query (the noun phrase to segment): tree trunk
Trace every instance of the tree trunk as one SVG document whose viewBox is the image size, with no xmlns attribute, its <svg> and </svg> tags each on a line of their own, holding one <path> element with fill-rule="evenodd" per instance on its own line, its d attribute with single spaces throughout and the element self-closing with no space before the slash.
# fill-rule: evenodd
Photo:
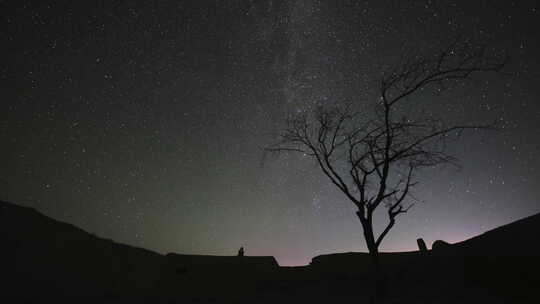
<svg viewBox="0 0 540 304">
<path fill-rule="evenodd" d="M 372 227 L 368 227 L 368 229 L 364 228 L 364 235 L 368 249 L 374 268 L 375 272 L 379 272 L 381 270 L 379 256 L 379 252 L 374 239 Z"/>
<path fill-rule="evenodd" d="M 366 218 L 362 217 L 362 214 L 358 210 L 357 215 L 361 222 L 364 236 L 372 262 L 373 268 L 372 278 L 374 282 L 374 301 L 376 302 L 382 300 L 386 296 L 387 288 L 387 284 L 386 277 L 381 266 L 379 253 L 377 244 L 376 244 L 371 217 Z"/>
<path fill-rule="evenodd" d="M 364 218 L 362 213 L 360 211 L 356 212 L 356 213 L 359 218 L 362 225 L 364 237 L 374 268 L 375 272 L 379 272 L 381 270 L 380 267 L 379 254 L 374 235 L 373 229 L 372 222 L 370 217 Z"/>
</svg>

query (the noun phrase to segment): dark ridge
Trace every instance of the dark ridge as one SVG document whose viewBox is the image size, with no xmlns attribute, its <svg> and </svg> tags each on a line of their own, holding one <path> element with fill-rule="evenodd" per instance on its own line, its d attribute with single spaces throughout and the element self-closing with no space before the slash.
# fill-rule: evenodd
<svg viewBox="0 0 540 304">
<path fill-rule="evenodd" d="M 229 267 L 233 268 L 239 266 L 260 269 L 270 269 L 280 267 L 273 256 L 245 256 L 241 257 L 233 256 L 224 256 L 202 255 L 189 255 L 185 254 L 169 253 L 166 256 L 170 263 L 190 265 L 201 268 L 210 267 L 217 267 L 218 265 L 222 267 Z"/>
<path fill-rule="evenodd" d="M 142 292 L 151 288 L 159 273 L 162 256 L 152 251 L 117 243 L 106 239 L 100 238 L 72 225 L 49 218 L 31 208 L 18 206 L 7 202 L 0 202 L 0 228 L 3 247 L 1 260 L 3 272 L 12 274 L 5 290 L 14 294 L 29 294 L 28 290 L 24 290 L 24 286 L 31 286 L 34 293 L 42 295 L 98 295 L 134 288 Z"/>
<path fill-rule="evenodd" d="M 98 237 L 70 224 L 52 219 L 31 208 L 19 206 L 11 203 L 0 201 L 0 241 L 2 245 L 0 265 L 2 275 L 10 278 L 7 284 L 2 287 L 2 296 L 13 296 L 22 295 L 30 297 L 75 296 L 108 297 L 118 295 L 142 296 L 171 295 L 186 289 L 204 294 L 202 281 L 216 281 L 212 278 L 223 278 L 234 273 L 245 273 L 248 280 L 262 273 L 279 269 L 274 257 L 254 257 L 181 255 L 172 253 L 165 256 L 152 251 L 118 243 Z M 235 280 L 229 280 L 231 283 L 224 283 L 223 288 L 235 289 L 231 287 Z"/>
<path fill-rule="evenodd" d="M 0 217 L 2 220 L 0 223 L 1 227 L 12 231 L 6 236 L 14 241 L 18 238 L 22 240 L 31 240 L 35 242 L 47 243 L 49 245 L 61 245 L 65 242 L 75 242 L 94 241 L 108 243 L 119 248 L 136 250 L 142 253 L 158 255 L 155 252 L 145 249 L 124 244 L 116 243 L 114 241 L 97 236 L 71 224 L 53 219 L 29 207 L 20 206 L 9 202 L 0 201 Z"/>
<path fill-rule="evenodd" d="M 461 250 L 467 251 L 466 254 L 485 255 L 525 256 L 540 256 L 540 213 L 539 213 L 496 228 L 479 235 L 452 245 L 457 247 Z"/>
<path fill-rule="evenodd" d="M 450 244 L 440 240 L 434 242 L 433 251 L 442 251 L 449 254 L 456 255 L 523 256 L 540 256 L 540 213 L 533 215 L 493 229 L 471 238 L 454 244 Z M 347 265 L 355 265 L 361 268 L 369 267 L 370 263 L 368 253 L 349 252 L 347 253 L 337 253 L 321 255 L 317 256 L 312 259 L 311 265 L 315 267 L 339 268 L 343 268 Z M 420 251 L 414 251 L 410 252 L 388 252 L 381 253 L 381 261 L 385 264 L 400 264 L 402 259 L 413 258 L 420 255 Z"/>
<path fill-rule="evenodd" d="M 92 299 L 89 303 L 142 303 L 146 302 L 167 303 L 278 303 L 301 302 L 320 303 L 357 301 L 366 302 L 373 287 L 373 274 L 368 253 L 341 253 L 321 255 L 314 258 L 308 267 L 279 267 L 274 257 L 188 255 L 172 253 L 163 255 L 144 249 L 121 244 L 95 236 L 72 225 L 51 219 L 32 209 L 0 201 L 0 241 L 2 245 L 0 267 L 4 281 L 0 297 L 13 297 L 19 302 L 61 302 L 74 296 Z M 426 251 L 382 253 L 380 258 L 391 290 L 392 303 L 414 303 L 418 302 L 447 303 L 512 302 L 537 303 L 529 300 L 536 297 L 540 268 L 538 245 L 540 238 L 540 213 L 495 229 L 459 243 L 451 244 L 439 241 L 435 249 Z"/>
</svg>

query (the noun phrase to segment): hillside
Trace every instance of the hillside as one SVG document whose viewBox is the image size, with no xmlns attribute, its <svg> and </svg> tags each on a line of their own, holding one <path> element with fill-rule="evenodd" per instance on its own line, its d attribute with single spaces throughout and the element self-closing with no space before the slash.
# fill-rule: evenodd
<svg viewBox="0 0 540 304">
<path fill-rule="evenodd" d="M 409 252 L 381 253 L 381 262 L 390 281 L 390 285 L 398 286 L 394 289 L 394 297 L 399 298 L 410 298 L 415 295 L 422 295 L 430 300 L 441 294 L 460 303 L 475 298 L 484 303 L 489 299 L 496 301 L 503 299 L 512 303 L 537 303 L 540 299 L 536 292 L 540 282 L 539 275 L 540 271 L 540 213 L 488 231 L 469 239 L 453 244 L 437 241 L 438 246 L 423 254 L 419 251 Z M 370 256 L 366 253 L 338 253 L 318 256 L 312 259 L 311 268 L 321 276 L 338 280 L 370 280 Z"/>
<path fill-rule="evenodd" d="M 237 273 L 245 273 L 247 278 L 251 276 L 277 269 L 278 265 L 273 257 L 224 257 L 169 254 L 165 256 L 148 250 L 117 243 L 95 236 L 72 225 L 52 219 L 32 209 L 0 201 L 0 242 L 2 246 L 0 266 L 4 275 L 10 278 L 1 296 L 22 296 L 30 298 L 74 296 L 99 297 L 115 297 L 127 294 L 131 297 L 155 296 L 162 297 L 174 297 L 180 294 L 203 294 L 200 289 L 209 283 L 216 285 L 214 280 L 221 280 L 233 270 Z M 235 280 L 225 280 L 222 290 L 230 290 Z"/>
<path fill-rule="evenodd" d="M 536 214 L 516 221 L 511 223 L 494 229 L 477 236 L 455 244 L 453 245 L 464 251 L 464 254 L 487 255 L 520 256 L 540 256 L 540 214 Z"/>
<path fill-rule="evenodd" d="M 126 288 L 142 294 L 154 287 L 163 261 L 159 254 L 143 249 L 120 244 L 94 236 L 72 225 L 51 219 L 32 209 L 0 202 L 0 228 L 3 247 L 2 268 L 12 275 L 7 290 L 10 294 L 69 295 L 96 295 L 121 292 Z M 31 292 L 25 287 L 32 286 Z"/>
<path fill-rule="evenodd" d="M 536 214 L 496 228 L 466 240 L 452 244 L 448 244 L 431 253 L 435 255 L 474 256 L 493 256 L 521 257 L 540 256 L 540 218 L 540 214 Z M 336 253 L 317 256 L 312 259 L 311 266 L 318 268 L 338 269 L 350 268 L 351 264 L 361 269 L 370 267 L 369 254 L 365 253 L 350 252 L 348 253 Z M 408 260 L 420 258 L 423 256 L 417 251 L 411 252 L 401 252 L 381 253 L 381 259 L 383 263 L 392 265 L 401 263 Z"/>
<path fill-rule="evenodd" d="M 369 257 L 366 253 L 339 253 L 314 257 L 309 267 L 279 267 L 273 257 L 247 257 L 186 255 L 173 253 L 162 255 L 148 250 L 121 244 L 92 235 L 72 225 L 54 220 L 32 209 L 0 201 L 0 241 L 2 245 L 0 266 L 4 277 L 10 278 L 3 286 L 1 297 L 10 297 L 11 302 L 61 302 L 74 296 L 87 298 L 89 302 L 123 302 L 204 303 L 253 302 L 266 303 L 307 301 L 312 303 L 343 302 L 368 300 L 373 281 Z M 487 232 L 459 243 L 446 245 L 424 253 L 414 252 L 382 253 L 381 260 L 391 288 L 388 303 L 416 302 L 473 303 L 480 301 L 504 300 L 512 302 L 535 303 L 540 267 L 538 246 L 540 239 L 540 213 Z"/>
</svg>

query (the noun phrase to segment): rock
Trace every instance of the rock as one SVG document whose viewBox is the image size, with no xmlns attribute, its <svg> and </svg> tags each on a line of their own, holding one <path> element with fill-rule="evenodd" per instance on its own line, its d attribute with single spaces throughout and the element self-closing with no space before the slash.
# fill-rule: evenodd
<svg viewBox="0 0 540 304">
<path fill-rule="evenodd" d="M 417 244 L 420 252 L 424 253 L 428 251 L 427 247 L 423 239 L 422 238 L 418 238 L 417 240 Z"/>
<path fill-rule="evenodd" d="M 432 246 L 432 250 L 435 251 L 444 250 L 450 248 L 450 244 L 442 240 L 437 240 L 433 242 Z"/>
</svg>

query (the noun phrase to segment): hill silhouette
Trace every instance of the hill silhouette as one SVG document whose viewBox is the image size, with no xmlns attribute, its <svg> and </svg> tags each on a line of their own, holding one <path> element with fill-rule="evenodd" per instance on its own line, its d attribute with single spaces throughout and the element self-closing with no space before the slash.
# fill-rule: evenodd
<svg viewBox="0 0 540 304">
<path fill-rule="evenodd" d="M 499 227 L 469 239 L 452 244 L 439 240 L 434 242 L 432 249 L 425 253 L 419 251 L 409 252 L 381 253 L 381 260 L 392 284 L 400 286 L 394 290 L 395 297 L 409 299 L 419 296 L 430 301 L 439 294 L 460 303 L 477 300 L 483 302 L 490 300 L 496 302 L 504 300 L 514 303 L 537 303 L 540 299 L 537 293 L 537 286 L 540 286 L 540 213 Z M 368 254 L 351 252 L 323 255 L 314 257 L 310 266 L 322 276 L 345 280 L 370 280 L 370 258 Z"/>
<path fill-rule="evenodd" d="M 484 257 L 540 256 L 540 213 L 499 227 L 463 241 L 452 244 L 439 240 L 435 241 L 430 252 L 432 255 L 441 256 L 477 256 Z M 333 269 L 350 268 L 349 266 L 354 264 L 363 269 L 369 268 L 370 258 L 368 253 L 362 253 L 350 252 L 348 253 L 338 253 L 318 256 L 313 258 L 311 265 L 315 267 Z M 399 264 L 404 260 L 422 258 L 422 254 L 418 251 L 409 252 L 381 253 L 381 258 L 385 263 L 390 265 Z"/>
<path fill-rule="evenodd" d="M 520 256 L 540 256 L 540 214 L 536 214 L 500 227 L 494 229 L 477 236 L 455 244 L 456 250 L 462 254 L 475 255 Z"/>
<path fill-rule="evenodd" d="M 231 293 L 231 285 L 240 284 L 230 279 L 232 271 L 241 280 L 244 274 L 247 282 L 251 277 L 257 277 L 257 272 L 263 273 L 277 269 L 278 265 L 273 257 L 227 257 L 169 254 L 165 256 L 148 250 L 117 243 L 98 237 L 72 225 L 52 219 L 32 209 L 0 201 L 0 224 L 2 251 L 1 264 L 2 274 L 9 278 L 2 295 L 27 300 L 52 299 L 76 296 L 82 296 L 90 299 L 103 298 L 167 298 L 186 297 L 196 299 L 203 296 L 220 297 L 220 292 Z"/>
<path fill-rule="evenodd" d="M 72 225 L 52 219 L 32 209 L 0 201 L 0 241 L 2 245 L 0 266 L 4 277 L 9 278 L 3 285 L 1 296 L 13 302 L 71 302 L 73 296 L 85 298 L 90 302 L 134 303 L 151 301 L 158 303 L 200 303 L 257 302 L 261 303 L 306 302 L 314 303 L 368 301 L 371 287 L 371 267 L 368 253 L 341 253 L 317 256 L 307 267 L 280 267 L 273 257 L 252 257 L 187 255 L 172 253 L 166 255 L 100 238 Z M 539 271 L 540 213 L 492 230 L 467 240 L 453 244 L 440 243 L 428 252 L 383 253 L 381 259 L 391 287 L 388 303 L 426 302 L 433 303 L 513 302 L 536 303 L 538 299 Z"/>
</svg>

